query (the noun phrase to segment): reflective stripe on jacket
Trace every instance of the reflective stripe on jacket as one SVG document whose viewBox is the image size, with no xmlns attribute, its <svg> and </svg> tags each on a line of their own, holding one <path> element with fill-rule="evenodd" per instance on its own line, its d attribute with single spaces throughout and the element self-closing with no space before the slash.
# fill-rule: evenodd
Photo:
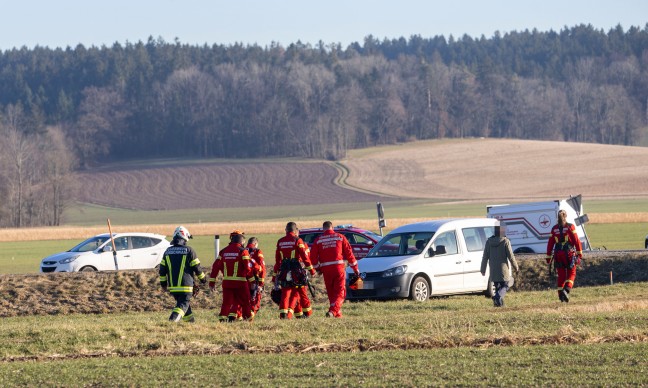
<svg viewBox="0 0 648 388">
<path fill-rule="evenodd" d="M 210 287 L 214 286 L 217 277 L 219 273 L 223 273 L 223 288 L 235 288 L 239 287 L 243 284 L 254 280 L 253 276 L 252 265 L 248 251 L 240 243 L 230 243 L 227 247 L 220 251 L 218 256 L 213 264 L 209 280 Z"/>
<path fill-rule="evenodd" d="M 159 279 L 162 286 L 166 286 L 169 291 L 173 293 L 192 293 L 194 284 L 194 275 L 204 283 L 205 281 L 205 275 L 200 268 L 200 262 L 194 250 L 189 246 L 174 240 L 174 244 L 165 251 L 163 258 L 160 263 L 159 275 Z"/>
<path fill-rule="evenodd" d="M 311 253 L 311 259 L 315 268 L 319 268 L 331 265 L 344 265 L 344 261 L 348 262 L 349 266 L 357 270 L 357 262 L 350 244 L 345 236 L 330 229 L 324 231 L 322 235 L 318 236 L 313 243 Z"/>
</svg>

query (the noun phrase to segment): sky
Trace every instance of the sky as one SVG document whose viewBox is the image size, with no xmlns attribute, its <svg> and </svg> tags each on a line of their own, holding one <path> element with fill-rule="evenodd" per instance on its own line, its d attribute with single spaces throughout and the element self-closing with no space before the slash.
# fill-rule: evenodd
<svg viewBox="0 0 648 388">
<path fill-rule="evenodd" d="M 0 51 L 24 47 L 66 48 L 82 44 L 86 47 L 129 43 L 146 42 L 150 36 L 156 39 L 193 45 L 214 44 L 230 45 L 235 43 L 254 44 L 265 47 L 275 42 L 285 47 L 298 41 L 315 46 L 320 40 L 326 44 L 339 43 L 344 47 L 354 42 L 362 43 L 369 34 L 380 40 L 419 35 L 425 39 L 440 35 L 458 38 L 466 34 L 474 38 L 493 36 L 496 31 L 502 33 L 536 29 L 540 31 L 555 31 L 581 24 L 591 24 L 594 28 L 606 31 L 620 24 L 626 32 L 631 25 L 644 29 L 648 21 L 648 0 L 444 0 L 322 0 L 318 1 L 300 0 L 86 0 L 0 0 Z"/>
</svg>

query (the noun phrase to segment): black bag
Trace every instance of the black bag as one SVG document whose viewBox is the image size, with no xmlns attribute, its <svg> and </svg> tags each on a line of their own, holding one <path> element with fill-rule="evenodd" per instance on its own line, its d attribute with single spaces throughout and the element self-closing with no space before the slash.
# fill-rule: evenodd
<svg viewBox="0 0 648 388">
<path fill-rule="evenodd" d="M 292 259 L 283 259 L 281 264 L 279 278 L 279 284 L 283 287 L 294 287 L 303 286 L 307 285 L 308 280 L 307 276 L 307 272 L 298 259 L 290 258 Z"/>
</svg>

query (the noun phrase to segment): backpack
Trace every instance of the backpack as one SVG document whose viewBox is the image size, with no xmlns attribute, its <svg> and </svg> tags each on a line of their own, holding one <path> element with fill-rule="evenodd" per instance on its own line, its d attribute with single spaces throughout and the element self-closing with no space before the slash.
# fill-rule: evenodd
<svg viewBox="0 0 648 388">
<path fill-rule="evenodd" d="M 292 287 L 305 286 L 307 283 L 307 272 L 298 259 L 292 258 L 287 258 L 282 260 L 279 277 L 279 284 L 283 287 Z"/>
</svg>

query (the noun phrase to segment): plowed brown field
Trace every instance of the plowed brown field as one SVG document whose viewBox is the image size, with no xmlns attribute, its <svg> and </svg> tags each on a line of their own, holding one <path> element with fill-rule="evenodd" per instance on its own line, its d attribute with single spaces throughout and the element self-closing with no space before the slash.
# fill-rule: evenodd
<svg viewBox="0 0 648 388">
<path fill-rule="evenodd" d="M 336 165 L 327 162 L 258 160 L 229 162 L 219 161 L 200 163 L 174 162 L 144 167 L 121 167 L 111 166 L 79 173 L 80 189 L 75 199 L 82 202 L 112 207 L 142 210 L 171 210 L 175 209 L 299 205 L 365 202 L 377 201 L 384 197 L 462 200 L 539 200 L 561 198 L 580 193 L 587 199 L 606 199 L 648 197 L 648 148 L 593 144 L 501 139 L 466 139 L 462 140 L 434 140 L 352 151 L 349 158 Z"/>
<path fill-rule="evenodd" d="M 444 199 L 455 200 L 513 200 L 566 198 L 570 195 L 581 194 L 589 200 L 598 199 L 648 197 L 648 148 L 610 145 L 502 139 L 468 139 L 464 140 L 425 141 L 394 146 L 353 151 L 344 163 L 350 169 L 346 183 L 351 186 L 399 197 Z"/>
<path fill-rule="evenodd" d="M 80 173 L 78 179 L 82 186 L 75 199 L 81 202 L 119 208 L 143 210 L 159 210 L 244 207 L 255 206 L 269 206 L 366 202 L 379 201 L 381 197 L 342 187 L 334 183 L 340 172 L 330 164 L 323 162 L 294 162 L 253 161 L 232 163 L 218 162 L 181 165 L 171 164 L 149 167 L 104 168 Z"/>
</svg>

